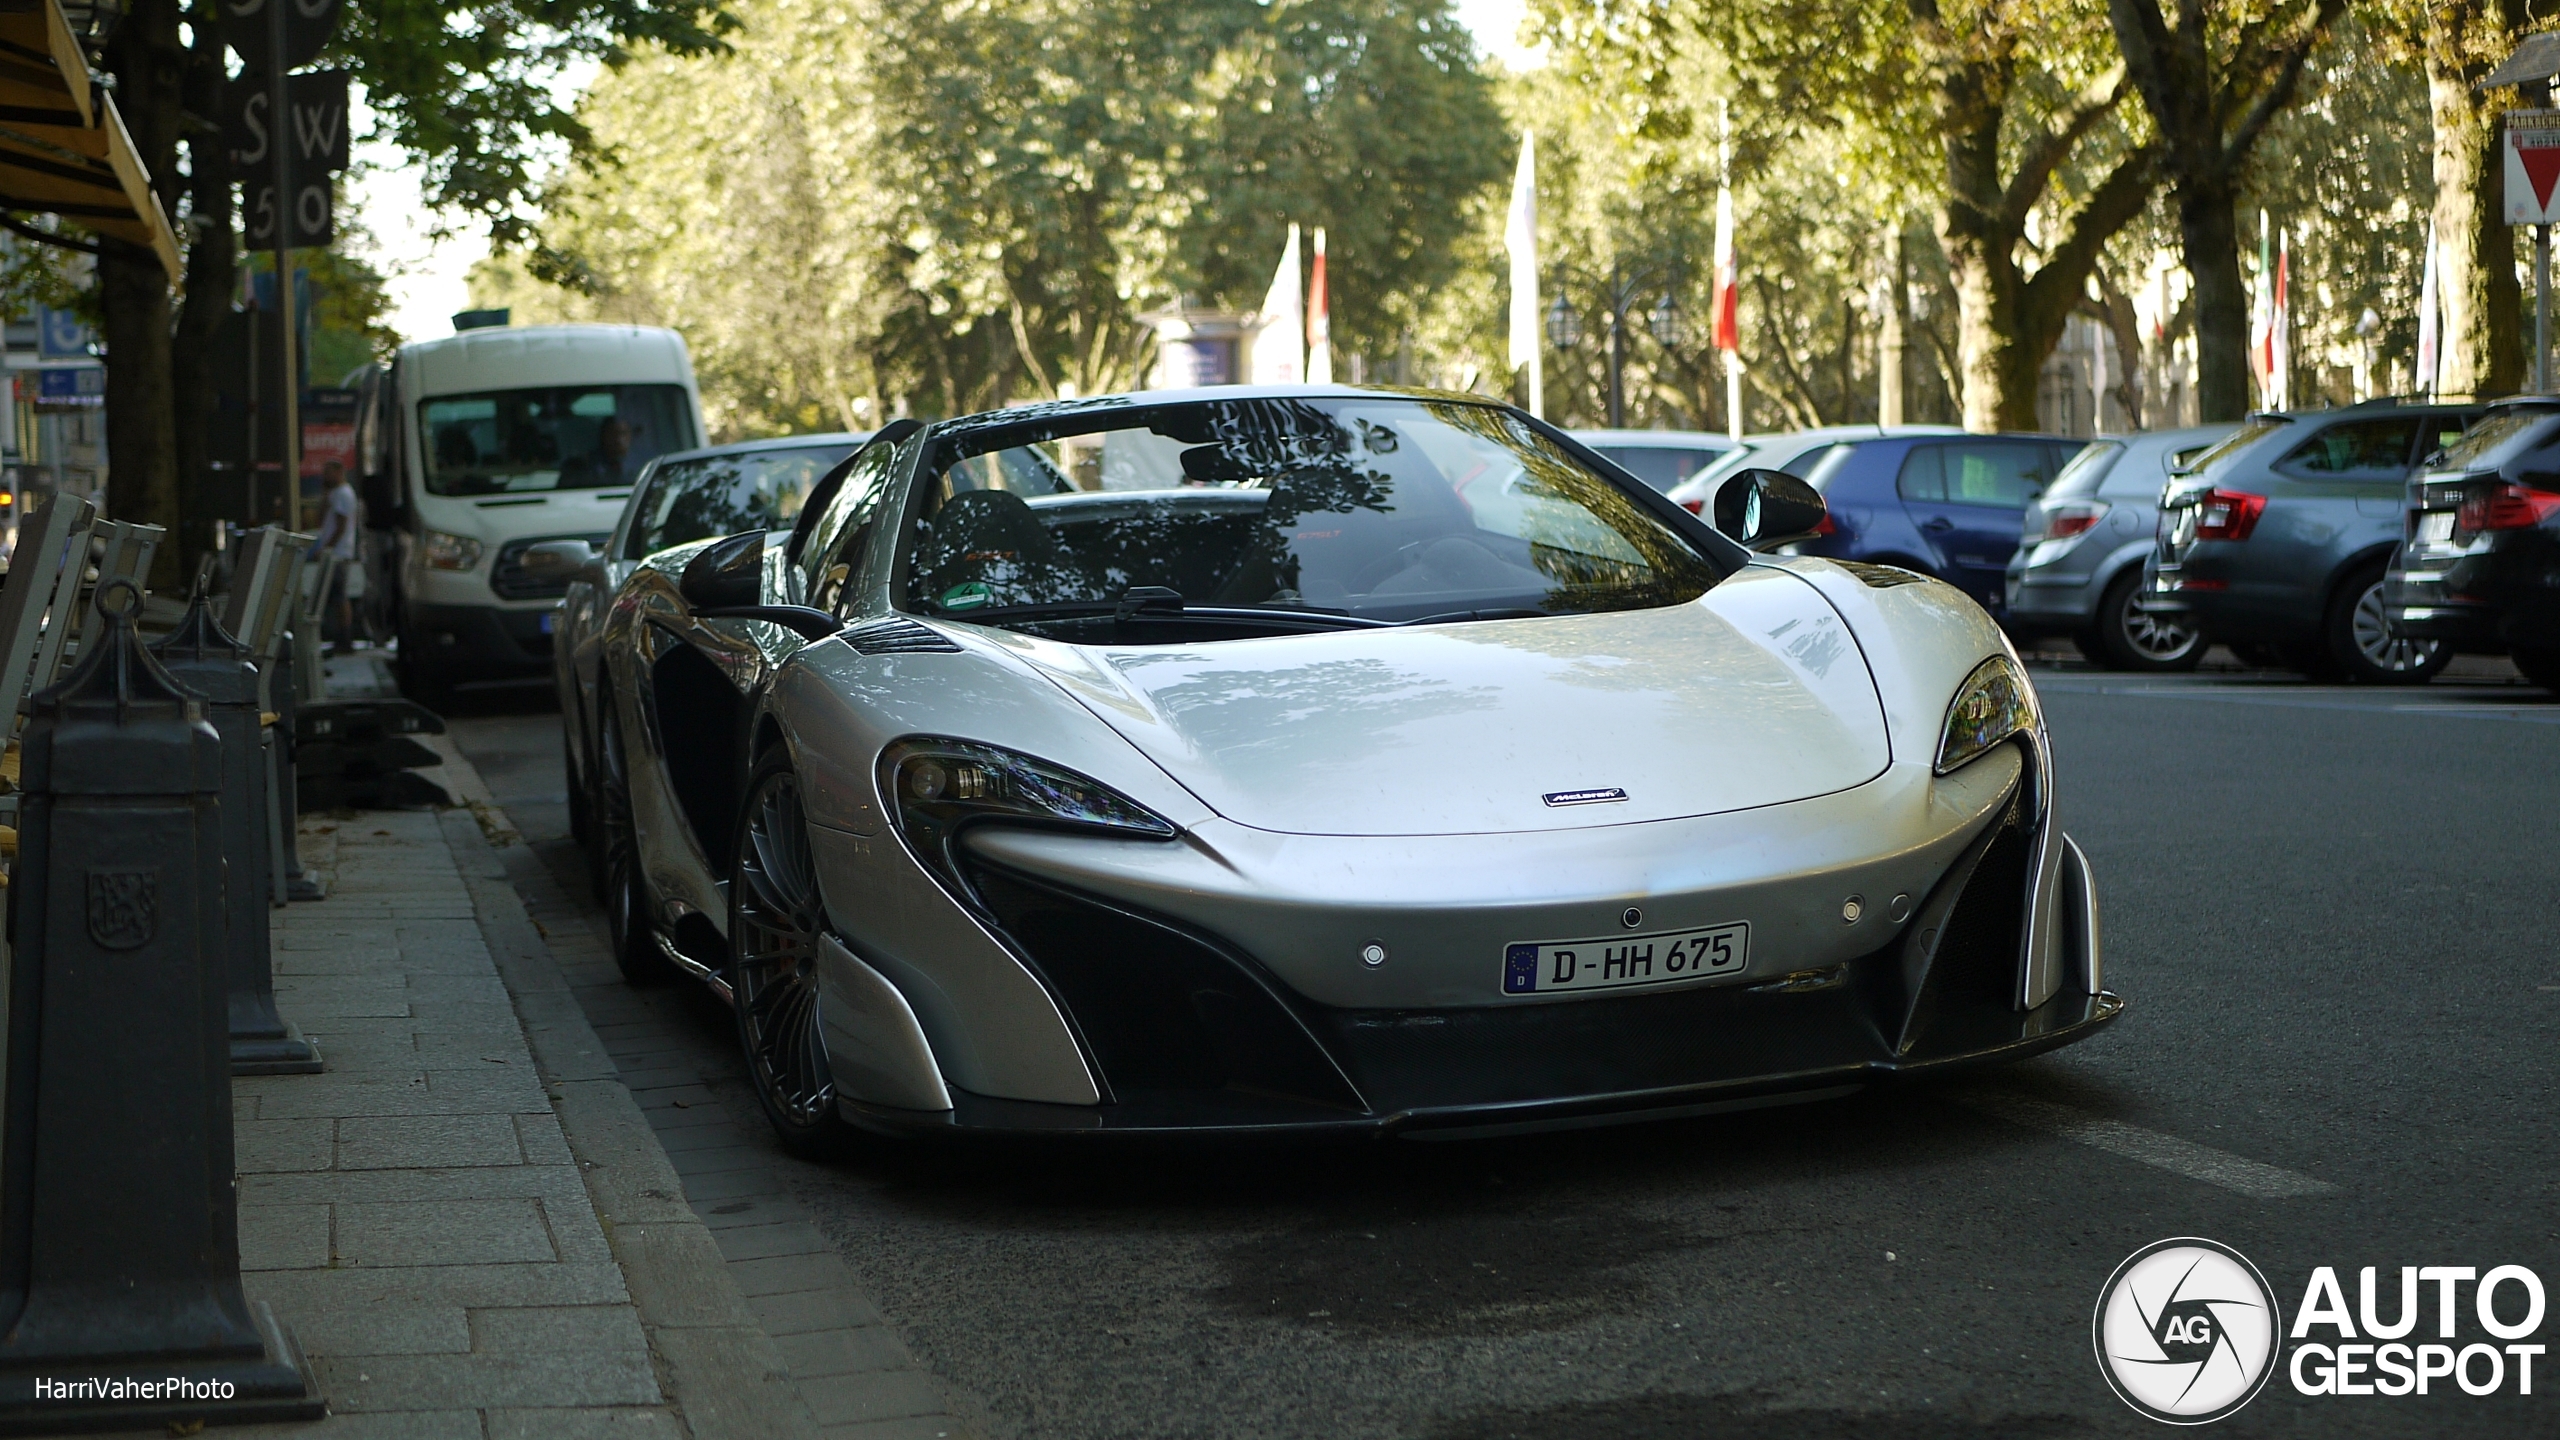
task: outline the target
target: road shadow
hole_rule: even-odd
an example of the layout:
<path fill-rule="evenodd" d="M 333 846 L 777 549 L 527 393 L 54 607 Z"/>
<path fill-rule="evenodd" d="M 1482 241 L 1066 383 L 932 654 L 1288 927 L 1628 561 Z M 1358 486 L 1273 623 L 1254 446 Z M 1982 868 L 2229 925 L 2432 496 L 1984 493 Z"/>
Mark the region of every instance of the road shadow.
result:
<path fill-rule="evenodd" d="M 1911 1411 L 1860 1412 L 1834 1409 L 1771 1409 L 1761 1398 L 1739 1395 L 1652 1394 L 1604 1401 L 1572 1402 L 1526 1410 L 1482 1410 L 1458 1417 L 1426 1433 L 1428 1440 L 1634 1440 L 1913 1440 L 2036 1440 L 2089 1433 L 2087 1422 L 2058 1414 L 1957 1415 Z"/>

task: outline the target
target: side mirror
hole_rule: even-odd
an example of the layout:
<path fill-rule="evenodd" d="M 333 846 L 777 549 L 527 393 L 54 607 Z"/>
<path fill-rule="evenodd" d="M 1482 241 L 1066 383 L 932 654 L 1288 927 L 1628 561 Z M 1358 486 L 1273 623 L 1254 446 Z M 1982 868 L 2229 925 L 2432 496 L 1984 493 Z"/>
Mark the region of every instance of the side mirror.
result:
<path fill-rule="evenodd" d="M 679 591 L 688 606 L 697 613 L 758 604 L 762 599 L 763 562 L 766 531 L 756 530 L 728 537 L 705 548 L 688 563 L 679 580 Z"/>
<path fill-rule="evenodd" d="M 564 539 L 544 542 L 528 547 L 519 555 L 518 564 L 527 575 L 540 579 L 565 581 L 587 566 L 595 557 L 595 550 L 587 541 L 580 539 Z"/>
<path fill-rule="evenodd" d="M 1774 470 L 1751 468 L 1735 472 L 1717 489 L 1712 508 L 1714 527 L 1721 533 L 1757 552 L 1813 535 L 1827 518 L 1827 507 L 1822 495 L 1802 479 Z"/>

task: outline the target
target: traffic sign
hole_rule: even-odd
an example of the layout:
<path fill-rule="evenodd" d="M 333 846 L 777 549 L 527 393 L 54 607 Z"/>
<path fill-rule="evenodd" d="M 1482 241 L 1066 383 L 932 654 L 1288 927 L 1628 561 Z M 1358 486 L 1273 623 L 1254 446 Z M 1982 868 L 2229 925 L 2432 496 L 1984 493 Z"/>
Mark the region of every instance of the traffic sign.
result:
<path fill-rule="evenodd" d="M 297 179 L 341 172 L 349 166 L 349 73 L 343 69 L 287 75 L 287 99 L 290 166 Z M 234 173 L 248 179 L 273 173 L 269 142 L 276 128 L 270 123 L 271 87 L 263 77 L 245 77 L 226 85 L 224 113 L 225 137 Z"/>
<path fill-rule="evenodd" d="M 332 181 L 325 174 L 307 178 L 296 175 L 291 219 L 286 243 L 293 248 L 326 246 L 334 237 Z M 244 184 L 244 216 L 245 240 L 252 248 L 272 248 L 276 245 L 274 181 L 251 179 Z"/>
<path fill-rule="evenodd" d="M 340 0 L 272 0 L 284 6 L 285 36 L 283 69 L 291 71 L 313 60 L 334 35 L 341 13 Z M 266 9 L 271 0 L 220 0 L 220 32 L 225 43 L 240 56 L 250 73 L 269 73 L 270 24 Z"/>
<path fill-rule="evenodd" d="M 2506 220 L 2511 225 L 2543 225 L 2560 223 L 2560 109 L 2535 109 L 2506 111 L 2504 138 L 2504 205 Z"/>

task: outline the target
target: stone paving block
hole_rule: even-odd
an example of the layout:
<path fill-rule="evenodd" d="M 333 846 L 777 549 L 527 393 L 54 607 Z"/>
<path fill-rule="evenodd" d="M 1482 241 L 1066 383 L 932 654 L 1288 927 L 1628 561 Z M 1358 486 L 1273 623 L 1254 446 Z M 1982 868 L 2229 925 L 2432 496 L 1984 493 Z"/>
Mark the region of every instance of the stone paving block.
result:
<path fill-rule="evenodd" d="M 689 1179 L 694 1176 L 734 1171 L 763 1171 L 772 1165 L 775 1157 L 772 1152 L 760 1146 L 734 1144 L 723 1146 L 668 1154 L 680 1175 Z"/>
<path fill-rule="evenodd" d="M 427 1080 L 423 1071 L 376 1070 L 359 1072 L 286 1077 L 303 1083 L 269 1089 L 262 1107 L 263 1117 L 271 1120 L 298 1117 L 334 1117 L 412 1113 L 410 1108 L 427 1102 Z"/>
<path fill-rule="evenodd" d="M 679 1440 L 682 1431 L 673 1416 L 660 1409 L 591 1409 L 585 1410 L 493 1409 L 487 1412 L 487 1440 L 662 1440 Z"/>
<path fill-rule="evenodd" d="M 482 1440 L 484 1432 L 477 1409 L 403 1411 L 371 1414 L 332 1413 L 317 1422 L 217 1428 L 206 1432 L 223 1440 Z"/>
<path fill-rule="evenodd" d="M 411 1014 L 406 982 L 396 978 L 387 980 L 369 977 L 304 975 L 279 977 L 275 986 L 279 1006 L 299 1021 L 343 1017 L 399 1017 Z"/>
<path fill-rule="evenodd" d="M 421 1029 L 488 1029 L 515 1022 L 515 1014 L 511 1006 L 478 1001 L 457 1000 L 438 997 L 405 997 L 408 1013 L 417 1019 Z"/>
<path fill-rule="evenodd" d="M 738 1127 L 725 1116 L 714 1112 L 692 1119 L 694 1123 L 671 1125 L 662 1123 L 663 1112 L 651 1112 L 652 1127 L 672 1164 L 683 1174 L 689 1170 L 688 1155 L 739 1148 L 741 1143 Z"/>
<path fill-rule="evenodd" d="M 238 1207 L 237 1227 L 242 1270 L 278 1270 L 322 1268 L 330 1263 L 331 1208 L 324 1205 L 265 1205 L 243 1204 Z"/>
<path fill-rule="evenodd" d="M 432 1068 L 443 1068 L 462 1063 L 484 1062 L 492 1056 L 512 1064 L 524 1061 L 523 1038 L 521 1030 L 445 1026 L 421 1027 L 414 1034 L 414 1044 L 422 1062 Z"/>
<path fill-rule="evenodd" d="M 831 1288 L 800 1291 L 748 1298 L 748 1309 L 767 1334 L 778 1337 L 814 1331 L 886 1324 L 885 1318 L 867 1298 L 848 1288 Z"/>
<path fill-rule="evenodd" d="M 417 1269 L 293 1271 L 261 1272 L 246 1282 L 251 1297 L 268 1299 L 289 1322 L 295 1314 L 331 1309 L 449 1304 L 465 1308 L 625 1303 L 630 1297 L 622 1273 L 615 1265 L 598 1263 L 541 1263 L 504 1265 L 455 1265 Z"/>
<path fill-rule="evenodd" d="M 538 1202 L 527 1199 L 348 1204 L 337 1207 L 337 1253 L 343 1265 L 409 1267 L 551 1261 L 559 1258 Z"/>
<path fill-rule="evenodd" d="M 574 1217 L 588 1191 L 574 1164 L 501 1167 L 463 1167 L 447 1170 L 375 1170 L 271 1173 L 241 1176 L 240 1193 L 243 1201 L 269 1204 L 434 1202 L 480 1199 L 535 1199 Z"/>
<path fill-rule="evenodd" d="M 467 1310 L 459 1305 L 403 1305 L 308 1311 L 294 1318 L 295 1336 L 307 1355 L 362 1356 L 395 1354 L 468 1353 L 473 1347 Z"/>
<path fill-rule="evenodd" d="M 760 1226 L 724 1229 L 714 1232 L 715 1241 L 731 1263 L 772 1258 L 825 1256 L 831 1263 L 826 1268 L 833 1268 L 834 1247 L 806 1220 L 794 1219 Z"/>
<path fill-rule="evenodd" d="M 889 1326 L 865 1326 L 776 1337 L 776 1346 L 795 1378 L 802 1379 L 907 1368 L 915 1364 L 911 1355 Z"/>
<path fill-rule="evenodd" d="M 259 1096 L 253 1091 L 235 1091 L 233 1098 L 233 1118 L 235 1126 L 258 1118 Z"/>
<path fill-rule="evenodd" d="M 511 1354 L 605 1351 L 620 1349 L 645 1350 L 647 1344 L 633 1306 L 628 1305 L 580 1307 L 486 1308 L 469 1312 L 471 1348 L 486 1353 Z"/>
<path fill-rule="evenodd" d="M 600 1354 L 591 1353 L 532 1355 L 395 1355 L 314 1360 L 333 1407 L 348 1412 L 442 1409 L 457 1406 L 523 1408 L 655 1405 L 662 1399 L 645 1353 Z"/>
<path fill-rule="evenodd" d="M 480 973 L 455 975 L 411 973 L 406 987 L 412 997 L 502 1005 L 511 1005 L 507 991 L 494 972 L 484 969 Z"/>
<path fill-rule="evenodd" d="M 562 1134 L 557 1116 L 549 1111 L 546 1106 L 543 1114 L 519 1114 L 514 1117 L 521 1147 L 529 1163 L 570 1165 L 575 1162 Z"/>
<path fill-rule="evenodd" d="M 702 1203 L 695 1207 L 701 1220 L 717 1239 L 722 1231 L 771 1225 L 782 1219 L 799 1219 L 803 1213 L 798 1204 L 785 1192 L 773 1186 L 769 1176 L 765 1192 Z"/>
<path fill-rule="evenodd" d="M 948 1404 L 938 1383 L 919 1371 L 865 1373 L 803 1378 L 797 1383 L 800 1394 L 821 1426 L 948 1413 Z"/>
<path fill-rule="evenodd" d="M 730 1264 L 730 1274 L 750 1301 L 763 1297 L 818 1290 L 842 1284 L 841 1269 L 831 1271 L 810 1265 L 803 1254 L 734 1261 Z"/>
<path fill-rule="evenodd" d="M 698 1175 L 682 1174 L 682 1185 L 685 1198 L 697 1206 L 730 1198 L 764 1195 L 774 1191 L 775 1180 L 770 1172 L 761 1168 L 729 1171 Z"/>
<path fill-rule="evenodd" d="M 241 1173 L 327 1170 L 333 1163 L 334 1121 L 325 1118 L 309 1117 L 301 1118 L 234 1121 L 235 1169 Z"/>
<path fill-rule="evenodd" d="M 338 1122 L 337 1163 L 341 1169 L 384 1168 L 437 1168 L 523 1164 L 525 1159 L 510 1115 L 352 1117 Z"/>
<path fill-rule="evenodd" d="M 820 1433 L 825 1440 L 954 1440 L 969 1433 L 956 1418 L 945 1413 L 825 1426 Z"/>
<path fill-rule="evenodd" d="M 335 1032 L 315 1026 L 305 1027 L 306 1036 L 321 1048 L 329 1071 L 341 1074 L 367 1073 L 388 1070 L 416 1072 L 424 1064 L 416 1046 L 414 1032 L 405 1030 L 390 1035 Z M 249 1076 L 234 1081 L 236 1090 Z M 274 1077 L 299 1079 L 308 1077 Z"/>
<path fill-rule="evenodd" d="M 659 1225 L 629 1224 L 615 1225 L 610 1238 L 613 1249 L 635 1291 L 634 1300 L 658 1327 L 737 1325 L 747 1323 L 743 1308 L 753 1303 L 729 1298 L 715 1279 L 726 1265 L 708 1231 L 694 1222 Z"/>

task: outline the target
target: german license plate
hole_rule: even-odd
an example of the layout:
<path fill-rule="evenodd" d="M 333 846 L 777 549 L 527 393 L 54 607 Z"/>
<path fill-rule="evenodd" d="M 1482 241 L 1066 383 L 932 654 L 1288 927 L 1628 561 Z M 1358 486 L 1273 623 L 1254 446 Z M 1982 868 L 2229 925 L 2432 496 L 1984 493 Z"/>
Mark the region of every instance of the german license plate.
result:
<path fill-rule="evenodd" d="M 540 633 L 546 635 L 553 634 L 555 630 L 556 612 L 552 611 L 544 611 L 539 614 L 538 628 Z"/>
<path fill-rule="evenodd" d="M 2422 543 L 2444 543 L 2451 540 L 2457 513 L 2449 511 L 2424 512 L 2419 518 L 2417 537 Z"/>
<path fill-rule="evenodd" d="M 1745 921 L 1694 929 L 1573 941 L 1512 943 L 1506 947 L 1502 991 L 1515 995 L 1593 991 L 1665 985 L 1713 976 L 1739 974 L 1746 969 L 1749 927 Z"/>

